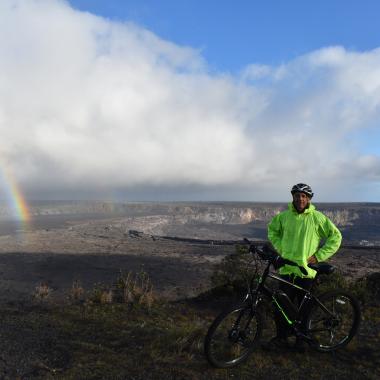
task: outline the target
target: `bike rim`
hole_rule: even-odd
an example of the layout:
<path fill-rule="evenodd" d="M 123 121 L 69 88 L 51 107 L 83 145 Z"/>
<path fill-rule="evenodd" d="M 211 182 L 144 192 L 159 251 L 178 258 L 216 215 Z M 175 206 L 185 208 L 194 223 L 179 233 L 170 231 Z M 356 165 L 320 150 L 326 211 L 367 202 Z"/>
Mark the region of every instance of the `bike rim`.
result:
<path fill-rule="evenodd" d="M 210 341 L 209 354 L 215 364 L 232 366 L 245 358 L 249 354 L 252 349 L 253 345 L 258 333 L 258 324 L 257 320 L 252 314 L 251 309 L 239 309 L 231 312 L 222 320 L 216 328 Z"/>
<path fill-rule="evenodd" d="M 344 295 L 335 295 L 322 302 L 331 313 L 328 313 L 319 307 L 315 308 L 309 321 L 309 331 L 318 345 L 319 349 L 333 349 L 346 343 L 350 339 L 352 330 L 355 322 L 355 309 L 350 299 Z"/>

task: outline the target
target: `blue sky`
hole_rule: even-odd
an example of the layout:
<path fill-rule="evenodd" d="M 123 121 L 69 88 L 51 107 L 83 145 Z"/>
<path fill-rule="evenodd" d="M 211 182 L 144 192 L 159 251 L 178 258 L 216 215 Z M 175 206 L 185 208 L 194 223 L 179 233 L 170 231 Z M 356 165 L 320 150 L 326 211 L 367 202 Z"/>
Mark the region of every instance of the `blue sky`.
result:
<path fill-rule="evenodd" d="M 28 199 L 58 199 L 285 201 L 289 199 L 289 189 L 294 183 L 305 182 L 313 187 L 317 201 L 380 201 L 380 25 L 378 18 L 380 3 L 375 1 L 179 1 L 1 0 L 0 5 L 0 130 L 3 142 L 0 148 L 0 165 L 5 167 Z"/>
<path fill-rule="evenodd" d="M 151 30 L 159 36 L 180 45 L 188 45 L 200 50 L 208 63 L 217 70 L 237 71 L 251 63 L 277 65 L 314 50 L 327 46 L 341 45 L 350 50 L 369 50 L 379 46 L 380 26 L 378 16 L 380 12 L 380 2 L 375 0 L 322 0 L 318 1 L 302 0 L 277 1 L 272 0 L 264 1 L 240 0 L 236 1 L 220 0 L 106 0 L 69 0 L 75 8 L 120 21 L 132 21 Z"/>

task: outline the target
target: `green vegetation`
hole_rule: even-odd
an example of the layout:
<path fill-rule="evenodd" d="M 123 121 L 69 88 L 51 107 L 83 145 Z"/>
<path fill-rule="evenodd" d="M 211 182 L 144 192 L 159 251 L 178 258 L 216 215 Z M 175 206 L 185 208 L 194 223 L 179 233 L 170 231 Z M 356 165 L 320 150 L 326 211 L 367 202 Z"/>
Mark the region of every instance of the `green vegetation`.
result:
<path fill-rule="evenodd" d="M 213 273 L 211 277 L 211 282 L 214 289 L 222 288 L 227 292 L 235 292 L 239 293 L 246 290 L 247 285 L 254 274 L 254 268 L 252 265 L 252 256 L 248 251 L 247 246 L 236 245 L 236 253 L 225 256 L 220 263 L 216 265 Z"/>
<path fill-rule="evenodd" d="M 245 291 L 249 281 L 254 274 L 254 269 L 252 256 L 248 251 L 246 246 L 237 246 L 235 253 L 227 256 L 216 266 L 211 278 L 213 288 L 211 293 L 218 296 L 223 294 L 231 296 Z M 338 288 L 345 289 L 353 293 L 363 306 L 366 305 L 380 302 L 380 273 L 374 273 L 364 278 L 354 281 L 336 270 L 333 274 L 320 276 L 316 285 L 316 292 L 320 294 L 328 290 Z"/>
<path fill-rule="evenodd" d="M 54 304 L 49 298 L 51 291 L 44 288 L 37 290 L 44 296 L 36 297 L 33 304 L 6 305 L 1 308 L 0 315 L 2 321 L 1 330 L 0 378 L 5 379 L 167 379 L 272 379 L 274 370 L 277 378 L 311 379 L 374 379 L 379 377 L 380 313 L 379 303 L 372 294 L 371 301 L 363 302 L 363 321 L 359 334 L 348 347 L 334 354 L 322 354 L 308 349 L 304 354 L 291 352 L 277 353 L 268 353 L 258 348 L 247 363 L 231 370 L 218 370 L 211 368 L 205 360 L 203 353 L 203 339 L 209 325 L 221 307 L 215 300 L 217 292 L 210 292 L 196 299 L 173 302 L 165 302 L 154 295 L 152 284 L 146 274 L 142 272 L 137 274 L 121 274 L 113 286 L 97 285 L 87 298 L 80 284 L 74 283 L 65 304 Z M 219 289 L 223 288 L 222 278 L 228 279 L 228 287 L 238 289 L 246 280 L 237 278 L 238 267 L 246 277 L 247 273 L 246 257 L 240 247 L 236 257 L 227 257 L 217 269 L 212 279 Z M 374 278 L 365 280 L 355 285 L 345 283 L 340 276 L 331 277 L 331 285 L 343 285 L 367 294 L 378 288 L 379 284 Z"/>

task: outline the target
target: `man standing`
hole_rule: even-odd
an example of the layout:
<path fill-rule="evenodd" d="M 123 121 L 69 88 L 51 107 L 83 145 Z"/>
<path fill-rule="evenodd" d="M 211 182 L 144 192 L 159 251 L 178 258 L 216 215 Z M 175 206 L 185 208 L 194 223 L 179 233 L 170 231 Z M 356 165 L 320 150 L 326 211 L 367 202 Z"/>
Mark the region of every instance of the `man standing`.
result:
<path fill-rule="evenodd" d="M 268 237 L 273 246 L 282 257 L 290 260 L 305 268 L 309 274 L 303 275 L 297 267 L 286 265 L 279 270 L 280 275 L 286 280 L 307 289 L 311 289 L 312 281 L 316 274 L 316 271 L 308 267 L 308 264 L 314 264 L 326 260 L 330 257 L 339 249 L 342 238 L 341 233 L 328 217 L 316 210 L 315 206 L 311 203 L 311 199 L 314 195 L 310 186 L 300 183 L 291 188 L 293 200 L 288 206 L 287 210 L 280 213 L 273 218 L 268 227 Z M 277 335 L 268 342 L 264 347 L 268 349 L 284 348 L 288 347 L 287 339 L 288 333 L 288 326 L 282 315 L 276 312 L 275 316 L 277 331 Z M 299 303 L 302 300 L 304 293 L 285 284 L 281 284 L 280 289 L 287 293 L 291 300 L 297 298 Z M 302 341 L 297 341 L 297 345 L 301 350 Z M 322 246 L 319 245 L 323 242 Z"/>

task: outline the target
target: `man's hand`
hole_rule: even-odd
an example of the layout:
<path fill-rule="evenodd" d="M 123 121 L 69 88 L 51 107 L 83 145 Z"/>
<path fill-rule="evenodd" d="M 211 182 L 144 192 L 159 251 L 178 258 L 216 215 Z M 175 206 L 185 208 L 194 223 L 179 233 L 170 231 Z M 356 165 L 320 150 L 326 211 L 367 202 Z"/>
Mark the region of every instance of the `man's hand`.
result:
<path fill-rule="evenodd" d="M 318 262 L 317 257 L 316 259 L 315 255 L 312 255 L 312 256 L 308 258 L 308 264 L 317 264 Z"/>

